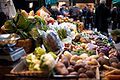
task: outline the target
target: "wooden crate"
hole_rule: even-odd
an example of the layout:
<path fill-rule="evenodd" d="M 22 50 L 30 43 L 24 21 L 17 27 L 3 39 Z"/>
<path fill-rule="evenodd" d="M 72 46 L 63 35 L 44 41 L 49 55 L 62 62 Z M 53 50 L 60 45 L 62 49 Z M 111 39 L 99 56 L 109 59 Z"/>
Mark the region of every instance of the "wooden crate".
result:
<path fill-rule="evenodd" d="M 45 77 L 49 76 L 49 72 L 47 71 L 29 71 L 28 69 L 28 65 L 25 59 L 23 59 L 20 63 L 13 68 L 10 73 L 18 76 L 26 76 L 24 77 L 30 76 L 34 76 Z"/>
<path fill-rule="evenodd" d="M 95 70 L 96 73 L 95 78 L 80 78 L 79 76 L 71 75 L 61 75 L 54 73 L 53 77 L 55 78 L 59 78 L 61 80 L 67 80 L 65 79 L 70 80 L 100 80 L 100 76 L 99 67 L 100 66 L 98 62 L 98 66 L 95 67 L 96 72 Z M 60 52 L 56 60 L 56 64 L 58 62 L 61 56 L 65 50 L 64 50 Z"/>

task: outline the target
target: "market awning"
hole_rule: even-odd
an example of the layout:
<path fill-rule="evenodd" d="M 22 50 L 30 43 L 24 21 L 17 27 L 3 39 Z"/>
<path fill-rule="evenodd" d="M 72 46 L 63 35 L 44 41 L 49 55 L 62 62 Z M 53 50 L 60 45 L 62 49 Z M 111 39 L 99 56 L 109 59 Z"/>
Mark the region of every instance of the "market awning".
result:
<path fill-rule="evenodd" d="M 58 2 L 58 0 L 45 0 L 46 5 L 49 4 L 54 4 Z"/>
<path fill-rule="evenodd" d="M 116 6 L 120 7 L 120 0 L 112 0 L 112 4 L 115 6 Z"/>
<path fill-rule="evenodd" d="M 69 2 L 69 0 L 58 0 L 58 2 Z"/>
<path fill-rule="evenodd" d="M 96 1 L 94 0 L 76 0 L 77 3 L 94 3 Z"/>

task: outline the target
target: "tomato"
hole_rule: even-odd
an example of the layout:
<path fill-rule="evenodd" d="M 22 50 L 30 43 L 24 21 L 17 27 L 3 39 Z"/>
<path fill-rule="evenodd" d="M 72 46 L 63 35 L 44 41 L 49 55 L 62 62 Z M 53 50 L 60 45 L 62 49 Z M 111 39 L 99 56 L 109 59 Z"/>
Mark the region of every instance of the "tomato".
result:
<path fill-rule="evenodd" d="M 40 15 L 40 11 L 39 9 L 36 13 L 39 17 Z"/>

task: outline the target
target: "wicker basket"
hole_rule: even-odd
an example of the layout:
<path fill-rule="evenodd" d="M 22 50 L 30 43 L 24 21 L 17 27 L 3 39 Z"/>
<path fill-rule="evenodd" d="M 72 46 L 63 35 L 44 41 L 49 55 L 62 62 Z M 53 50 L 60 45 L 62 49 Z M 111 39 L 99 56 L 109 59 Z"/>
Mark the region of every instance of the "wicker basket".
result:
<path fill-rule="evenodd" d="M 28 53 L 32 52 L 34 44 L 32 39 L 27 39 L 21 40 L 22 39 L 18 40 L 16 46 L 19 47 L 23 47 L 25 49 L 26 53 Z"/>
<path fill-rule="evenodd" d="M 26 76 L 24 77 L 31 76 L 44 77 L 48 77 L 49 76 L 49 72 L 47 71 L 29 71 L 28 69 L 28 65 L 25 59 L 23 59 L 20 63 L 13 68 L 10 73 L 15 75 L 22 76 Z"/>

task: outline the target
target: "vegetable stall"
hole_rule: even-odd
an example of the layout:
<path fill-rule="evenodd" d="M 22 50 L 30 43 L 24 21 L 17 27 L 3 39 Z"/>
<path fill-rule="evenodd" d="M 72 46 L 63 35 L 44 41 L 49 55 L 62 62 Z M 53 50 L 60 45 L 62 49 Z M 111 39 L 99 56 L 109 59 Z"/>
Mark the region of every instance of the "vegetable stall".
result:
<path fill-rule="evenodd" d="M 20 10 L 14 18 L 5 22 L 1 29 L 3 30 L 3 34 L 14 34 L 12 33 L 19 35 L 20 37 L 19 39 L 15 41 L 14 46 L 17 47 L 21 47 L 24 49 L 25 53 L 20 58 L 20 62 L 10 71 L 9 76 L 19 77 L 23 78 L 27 77 L 28 79 L 32 77 L 33 79 L 36 77 L 39 79 L 44 78 L 49 79 L 53 79 L 57 78 L 62 79 L 66 78 L 69 79 L 82 79 L 89 80 L 93 79 L 98 80 L 102 79 L 107 80 L 119 80 L 120 78 L 120 55 L 118 51 L 114 46 L 114 41 L 111 39 L 103 35 L 99 32 L 90 30 L 85 30 L 84 27 L 83 22 L 77 21 L 72 21 L 74 20 L 67 17 L 59 16 L 58 16 L 57 20 L 54 20 L 51 16 L 50 18 L 50 14 L 44 7 L 35 13 L 33 12 L 35 11 L 31 11 L 28 13 L 24 10 Z M 10 38 L 11 41 L 14 38 Z"/>

